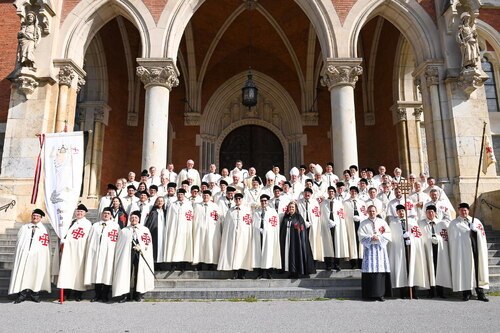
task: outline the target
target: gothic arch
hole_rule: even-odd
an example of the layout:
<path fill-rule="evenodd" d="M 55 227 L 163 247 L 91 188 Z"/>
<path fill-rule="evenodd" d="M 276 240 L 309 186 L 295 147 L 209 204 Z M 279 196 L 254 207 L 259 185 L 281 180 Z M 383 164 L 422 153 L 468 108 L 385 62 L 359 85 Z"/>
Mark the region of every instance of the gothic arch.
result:
<path fill-rule="evenodd" d="M 138 31 L 141 39 L 142 49 L 142 57 L 149 57 L 151 50 L 151 41 L 150 32 L 155 30 L 156 26 L 154 20 L 144 2 L 139 0 L 118 0 L 111 3 L 107 0 L 97 0 L 92 2 L 84 1 L 80 2 L 67 16 L 62 25 L 59 36 L 61 38 L 58 44 L 57 57 L 64 59 L 72 59 L 77 65 L 82 66 L 85 53 L 91 41 L 97 32 L 108 22 L 117 16 L 122 15 L 135 25 Z"/>
<path fill-rule="evenodd" d="M 188 23 L 196 11 L 206 0 L 195 0 L 191 1 L 177 0 L 169 0 L 162 13 L 158 22 L 158 27 L 165 30 L 162 40 L 163 57 L 170 58 L 176 60 L 180 43 L 185 29 Z M 297 4 L 304 12 L 315 28 L 321 47 L 324 58 L 331 58 L 337 56 L 337 45 L 334 27 L 341 27 L 340 21 L 331 0 L 294 0 Z"/>
<path fill-rule="evenodd" d="M 386 19 L 394 25 L 412 45 L 414 53 L 418 64 L 430 59 L 438 59 L 442 57 L 438 32 L 434 22 L 417 1 L 399 2 L 380 0 L 359 0 L 352 8 L 345 20 L 344 24 L 345 28 L 350 30 L 349 35 L 349 45 L 351 49 L 350 53 L 355 57 L 357 56 L 357 43 L 361 30 L 366 22 L 378 15 Z"/>

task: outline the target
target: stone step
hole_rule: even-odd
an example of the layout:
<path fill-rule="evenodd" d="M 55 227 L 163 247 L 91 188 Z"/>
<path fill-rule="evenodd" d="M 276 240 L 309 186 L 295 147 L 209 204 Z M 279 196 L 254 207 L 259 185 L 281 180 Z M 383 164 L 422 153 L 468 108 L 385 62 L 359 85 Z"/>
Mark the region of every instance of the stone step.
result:
<path fill-rule="evenodd" d="M 500 250 L 500 243 L 487 243 L 487 248 L 490 250 Z"/>
<path fill-rule="evenodd" d="M 489 272 L 490 276 L 492 274 L 500 274 L 500 265 L 490 265 L 489 268 Z"/>
<path fill-rule="evenodd" d="M 500 285 L 500 273 L 496 274 L 494 274 L 490 273 L 489 277 L 489 281 L 491 285 Z"/>
<path fill-rule="evenodd" d="M 489 258 L 493 258 L 500 257 L 500 250 L 493 249 L 489 249 L 488 252 L 488 256 Z"/>
<path fill-rule="evenodd" d="M 4 269 L 0 269 L 0 277 L 9 277 L 10 279 L 11 274 L 11 270 Z"/>
<path fill-rule="evenodd" d="M 218 271 L 192 271 L 191 270 L 182 272 L 176 271 L 172 272 L 156 271 L 156 277 L 161 280 L 162 279 L 218 279 L 227 280 L 232 278 L 233 274 L 232 272 Z M 320 278 L 361 278 L 361 270 L 356 270 L 346 269 L 339 272 L 331 271 L 318 270 L 317 273 L 309 275 L 311 279 Z M 250 279 L 256 278 L 258 273 L 254 271 L 255 272 L 247 272 L 246 276 Z M 278 279 L 285 278 L 285 274 L 272 274 Z"/>
<path fill-rule="evenodd" d="M 14 266 L 14 265 L 13 261 L 0 261 L 0 269 L 12 270 Z"/>
<path fill-rule="evenodd" d="M 359 278 L 334 279 L 330 279 L 256 279 L 234 280 L 208 279 L 197 279 L 159 280 L 155 282 L 155 287 L 158 288 L 183 289 L 196 289 L 200 288 L 213 289 L 222 289 L 226 288 L 237 289 L 257 288 L 258 289 L 287 288 L 296 287 L 317 289 L 318 288 L 358 287 L 362 284 Z"/>
<path fill-rule="evenodd" d="M 489 267 L 491 265 L 500 265 L 500 257 L 498 257 L 490 258 L 492 257 L 488 258 L 488 263 Z"/>

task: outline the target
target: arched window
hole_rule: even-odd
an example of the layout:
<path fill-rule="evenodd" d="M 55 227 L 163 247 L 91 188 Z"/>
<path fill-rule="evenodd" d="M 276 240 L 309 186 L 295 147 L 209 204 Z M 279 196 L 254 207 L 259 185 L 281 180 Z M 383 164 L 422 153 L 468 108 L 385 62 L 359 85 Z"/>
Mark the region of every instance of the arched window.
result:
<path fill-rule="evenodd" d="M 497 112 L 500 110 L 498 101 L 498 97 L 496 87 L 496 79 L 494 73 L 494 69 L 492 63 L 485 57 L 483 57 L 482 62 L 482 69 L 489 77 L 484 84 L 486 96 L 488 111 L 491 112 Z"/>

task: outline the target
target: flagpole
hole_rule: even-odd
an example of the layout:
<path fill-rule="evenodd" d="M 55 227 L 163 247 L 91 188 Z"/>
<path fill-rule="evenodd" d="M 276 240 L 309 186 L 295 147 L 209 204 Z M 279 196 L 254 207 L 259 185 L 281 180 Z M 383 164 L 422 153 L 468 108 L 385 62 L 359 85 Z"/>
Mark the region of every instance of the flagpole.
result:
<path fill-rule="evenodd" d="M 480 177 L 481 167 L 483 155 L 484 146 L 485 142 L 485 134 L 487 122 L 484 122 L 483 125 L 482 139 L 480 153 L 479 161 L 478 166 L 476 182 L 475 193 L 472 210 L 472 223 L 474 222 L 474 218 L 476 209 L 476 203 L 478 194 L 478 190 Z"/>

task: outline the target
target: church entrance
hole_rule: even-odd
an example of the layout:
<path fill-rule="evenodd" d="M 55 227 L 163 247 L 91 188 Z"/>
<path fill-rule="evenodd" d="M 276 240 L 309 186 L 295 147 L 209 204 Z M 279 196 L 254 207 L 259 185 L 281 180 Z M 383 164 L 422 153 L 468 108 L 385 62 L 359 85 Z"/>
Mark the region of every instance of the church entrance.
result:
<path fill-rule="evenodd" d="M 237 128 L 228 134 L 222 143 L 220 150 L 219 163 L 221 168 L 227 167 L 229 170 L 234 169 L 235 161 L 239 159 L 243 161 L 244 168 L 247 169 L 253 166 L 256 168 L 258 174 L 264 181 L 265 173 L 271 169 L 273 165 L 279 166 L 282 174 L 284 174 L 283 165 L 284 167 L 284 155 L 283 148 L 279 139 L 273 132 L 261 126 L 253 125 L 248 125 Z"/>

